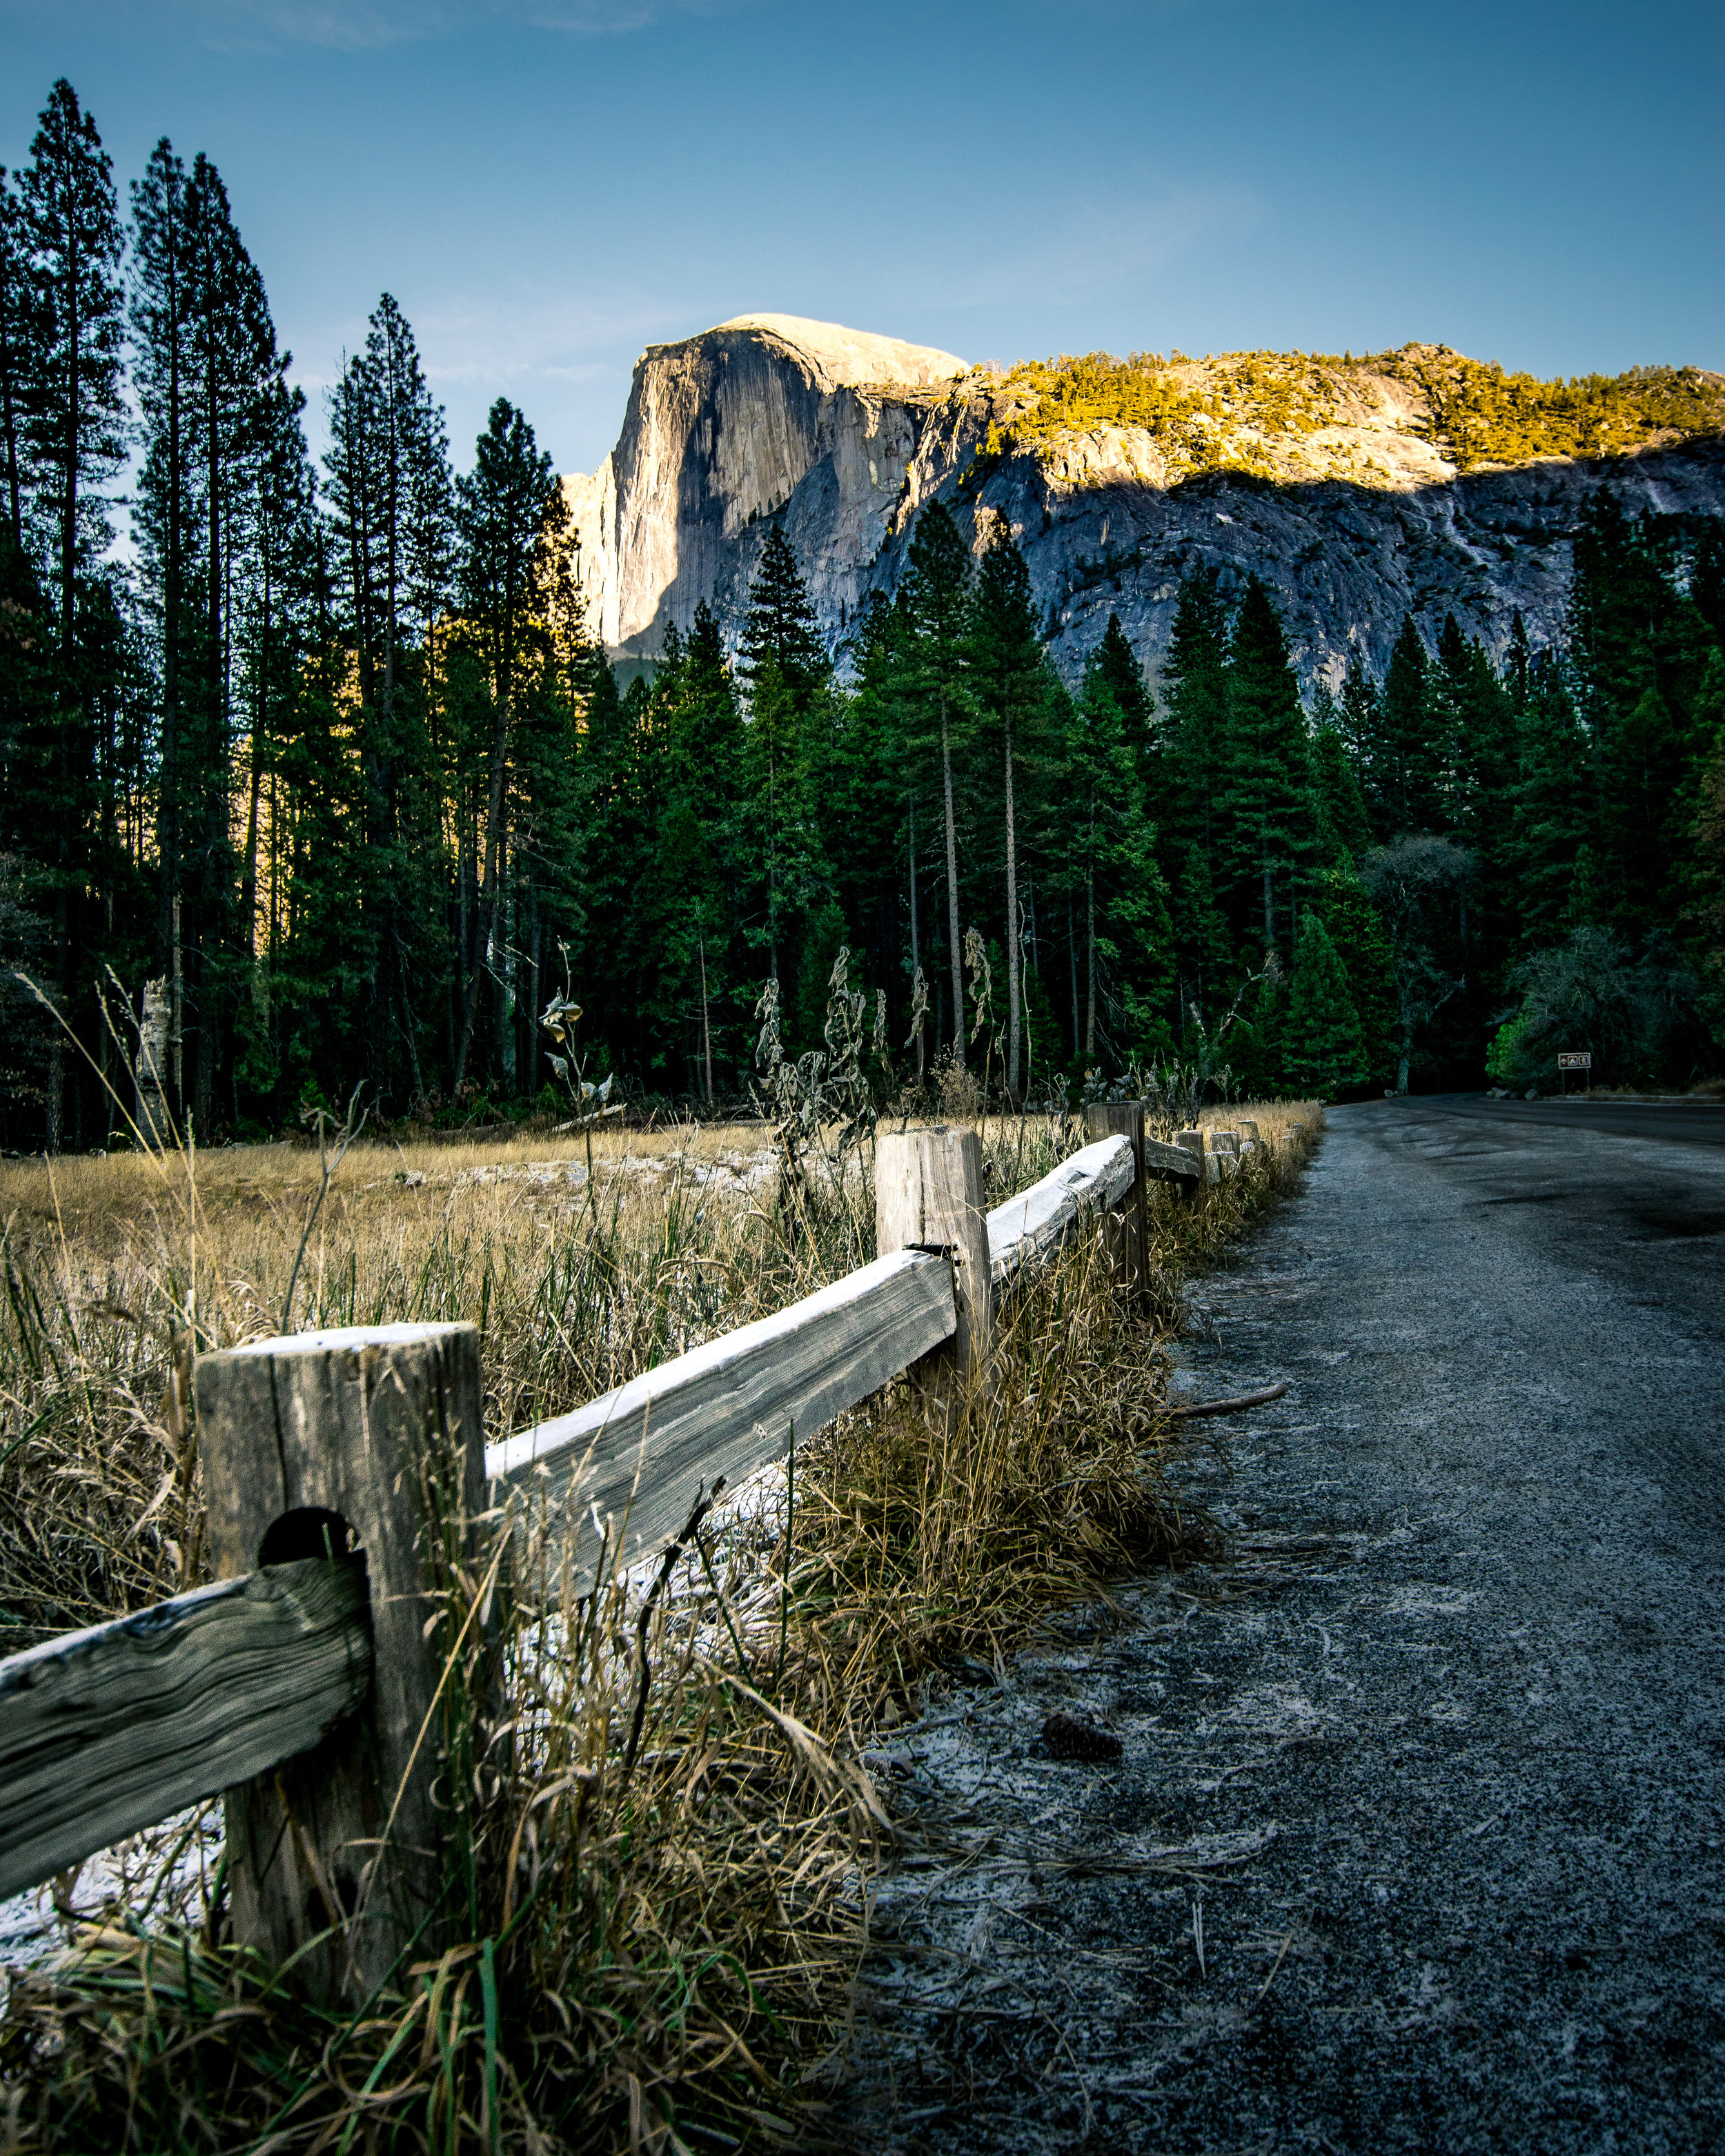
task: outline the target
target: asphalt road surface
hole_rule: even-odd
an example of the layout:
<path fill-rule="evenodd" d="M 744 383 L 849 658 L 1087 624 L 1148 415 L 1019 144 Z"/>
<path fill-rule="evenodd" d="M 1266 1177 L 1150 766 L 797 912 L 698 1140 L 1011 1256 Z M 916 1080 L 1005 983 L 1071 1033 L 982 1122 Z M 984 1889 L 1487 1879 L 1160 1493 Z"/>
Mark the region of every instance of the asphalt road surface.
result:
<path fill-rule="evenodd" d="M 845 2117 L 866 2148 L 964 2151 L 1692 2151 L 1725 2147 L 1725 1109 L 1511 1102 L 1455 1096 L 1337 1109 L 1302 1191 L 1199 1296 L 1185 1383 L 1209 1397 L 1286 1376 L 1289 1396 L 1228 1426 L 1225 1455 L 1194 1454 L 1187 1479 L 1230 1536 L 1226 1560 L 1139 1583 L 1116 1626 L 1055 1640 L 1021 1658 L 1000 1684 L 943 1701 L 889 1762 L 922 1852 L 880 1887 Z M 1043 1718 L 1055 1707 L 1106 1722 L 1125 1744 L 1117 1765 L 1068 1763 L 1042 1756 Z"/>

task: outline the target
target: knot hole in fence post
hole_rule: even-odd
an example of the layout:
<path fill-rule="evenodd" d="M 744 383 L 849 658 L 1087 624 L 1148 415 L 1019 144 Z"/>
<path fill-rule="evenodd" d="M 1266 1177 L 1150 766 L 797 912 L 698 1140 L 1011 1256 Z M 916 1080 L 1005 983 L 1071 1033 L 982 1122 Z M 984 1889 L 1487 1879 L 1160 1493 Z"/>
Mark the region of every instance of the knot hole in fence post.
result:
<path fill-rule="evenodd" d="M 194 1373 L 211 1550 L 218 1577 L 239 1577 L 259 1564 L 327 1553 L 363 1565 L 368 1584 L 373 1644 L 373 1681 L 362 1707 L 311 1749 L 224 1796 L 235 1935 L 278 1968 L 296 1954 L 302 1987 L 326 1999 L 364 1999 L 408 1952 L 438 1951 L 450 1919 L 449 1881 L 461 1875 L 475 1716 L 489 1705 L 472 1627 L 460 1656 L 456 1639 L 474 1584 L 475 1522 L 485 1507 L 483 1402 L 478 1335 L 472 1325 L 426 1325 L 336 1331 L 272 1339 L 201 1358 Z"/>

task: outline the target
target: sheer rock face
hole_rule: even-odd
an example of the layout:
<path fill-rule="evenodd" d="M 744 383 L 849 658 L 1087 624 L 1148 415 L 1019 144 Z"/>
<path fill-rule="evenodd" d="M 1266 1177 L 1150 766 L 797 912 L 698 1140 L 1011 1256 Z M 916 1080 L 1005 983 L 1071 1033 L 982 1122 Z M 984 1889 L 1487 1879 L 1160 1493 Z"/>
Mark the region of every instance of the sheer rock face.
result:
<path fill-rule="evenodd" d="M 791 316 L 746 316 L 680 344 L 649 347 L 637 366 L 619 444 L 594 475 L 563 480 L 582 543 L 582 573 L 597 632 L 615 654 L 636 657 L 655 652 L 669 621 L 685 629 L 700 598 L 713 599 L 728 630 L 739 624 L 766 517 L 781 514 L 824 624 L 837 634 L 865 592 L 931 406 L 965 363 L 949 354 Z"/>
<path fill-rule="evenodd" d="M 1350 396 L 1321 429 L 1251 442 L 1274 479 L 1224 471 L 1182 480 L 1147 429 L 1113 426 L 1063 434 L 1038 449 L 988 454 L 989 429 L 1010 418 L 1000 379 L 945 353 L 791 317 L 753 315 L 642 356 L 618 446 L 596 475 L 563 481 L 583 541 L 582 572 L 594 628 L 616 657 L 650 657 L 670 621 L 685 629 L 700 598 L 709 598 L 734 643 L 768 517 L 778 518 L 803 568 L 819 624 L 836 649 L 872 592 L 896 590 L 917 508 L 939 497 L 978 547 L 1002 517 L 1024 547 L 1057 665 L 1073 681 L 1114 611 L 1153 679 L 1161 669 L 1184 572 L 1211 566 L 1231 591 L 1257 573 L 1280 606 L 1301 675 L 1337 685 L 1352 655 L 1380 675 L 1407 612 L 1435 630 L 1448 611 L 1501 657 L 1518 610 L 1535 646 L 1560 637 L 1570 588 L 1572 539 L 1589 497 L 1609 487 L 1629 510 L 1725 514 L 1725 441 L 1708 437 L 1585 463 L 1565 457 L 1459 475 L 1426 436 L 1428 413 L 1407 382 L 1359 369 Z"/>

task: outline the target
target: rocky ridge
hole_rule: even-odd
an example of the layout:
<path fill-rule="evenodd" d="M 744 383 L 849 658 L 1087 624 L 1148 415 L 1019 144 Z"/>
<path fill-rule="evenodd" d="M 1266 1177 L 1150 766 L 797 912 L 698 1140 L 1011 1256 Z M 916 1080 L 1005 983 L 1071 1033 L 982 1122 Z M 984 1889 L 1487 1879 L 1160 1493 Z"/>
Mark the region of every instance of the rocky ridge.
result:
<path fill-rule="evenodd" d="M 872 593 L 896 589 L 917 508 L 942 499 L 979 548 L 994 518 L 1006 519 L 1024 551 L 1056 665 L 1073 679 L 1114 611 L 1154 679 L 1167 647 L 1182 576 L 1199 565 L 1216 568 L 1227 590 L 1256 572 L 1280 604 L 1302 676 L 1337 685 L 1352 655 L 1381 673 L 1406 612 L 1435 627 L 1447 611 L 1501 654 L 1519 611 L 1536 646 L 1559 635 L 1569 589 L 1572 540 L 1590 496 L 1609 486 L 1630 510 L 1725 515 L 1725 435 L 1662 429 L 1615 456 L 1545 455 L 1506 465 L 1465 459 L 1445 442 L 1435 410 L 1447 365 L 1467 365 L 1444 347 L 1412 346 L 1375 360 L 1317 361 L 1270 353 L 1152 362 L 1131 383 L 1147 424 L 1066 420 L 1055 394 L 1072 386 L 1045 368 L 991 372 L 942 352 L 788 316 L 751 315 L 642 355 L 617 447 L 594 475 L 565 478 L 593 628 L 616 658 L 648 660 L 705 597 L 734 641 L 767 519 L 780 521 L 802 566 L 820 625 L 836 650 Z"/>

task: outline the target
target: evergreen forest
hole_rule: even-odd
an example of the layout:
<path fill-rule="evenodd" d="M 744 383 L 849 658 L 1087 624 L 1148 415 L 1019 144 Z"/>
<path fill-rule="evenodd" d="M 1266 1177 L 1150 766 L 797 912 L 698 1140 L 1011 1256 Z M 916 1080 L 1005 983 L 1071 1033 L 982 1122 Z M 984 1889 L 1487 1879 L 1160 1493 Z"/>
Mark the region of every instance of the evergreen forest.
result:
<path fill-rule="evenodd" d="M 219 172 L 162 141 L 123 199 L 92 118 L 59 81 L 20 167 L 0 176 L 0 1134 L 14 1152 L 121 1143 L 145 981 L 169 984 L 172 1104 L 203 1142 L 271 1134 L 360 1087 L 381 1120 L 453 1124 L 568 1113 L 539 1015 L 557 995 L 578 1070 L 637 1104 L 715 1107 L 747 1097 L 768 983 L 788 1054 L 820 1048 L 836 976 L 869 998 L 883 1086 L 963 1065 L 1009 1100 L 1065 1098 L 1172 1060 L 1223 1091 L 1329 1096 L 1454 1085 L 1554 1088 L 1559 1050 L 1590 1049 L 1594 1083 L 1692 1085 L 1719 1071 L 1725 1047 L 1725 529 L 1717 519 L 1628 516 L 1605 489 L 1579 537 L 1567 642 L 1490 654 L 1451 619 L 1405 621 L 1389 668 L 1303 696 L 1274 603 L 1260 584 L 1190 573 L 1155 693 L 1115 619 L 1070 685 L 1050 664 L 1024 562 L 1004 521 L 921 511 L 895 595 L 875 595 L 836 654 L 820 638 L 781 523 L 768 519 L 737 648 L 706 605 L 625 683 L 585 629 L 565 499 L 527 415 L 500 398 L 468 454 L 453 455 L 407 319 L 386 293 L 329 395 L 321 459 Z"/>

